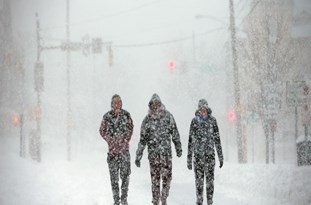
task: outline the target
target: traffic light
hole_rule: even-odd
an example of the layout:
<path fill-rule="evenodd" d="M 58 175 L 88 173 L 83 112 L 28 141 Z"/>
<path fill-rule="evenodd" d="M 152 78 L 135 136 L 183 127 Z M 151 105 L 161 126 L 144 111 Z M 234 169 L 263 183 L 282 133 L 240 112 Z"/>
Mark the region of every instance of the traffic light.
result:
<path fill-rule="evenodd" d="M 171 58 L 168 62 L 168 66 L 170 70 L 173 70 L 176 66 L 176 61 L 172 59 Z"/>
<path fill-rule="evenodd" d="M 229 112 L 228 112 L 227 116 L 229 121 L 234 121 L 236 118 L 235 112 L 231 111 Z"/>
<path fill-rule="evenodd" d="M 20 124 L 20 116 L 18 115 L 14 115 L 12 118 L 12 123 L 16 126 Z"/>

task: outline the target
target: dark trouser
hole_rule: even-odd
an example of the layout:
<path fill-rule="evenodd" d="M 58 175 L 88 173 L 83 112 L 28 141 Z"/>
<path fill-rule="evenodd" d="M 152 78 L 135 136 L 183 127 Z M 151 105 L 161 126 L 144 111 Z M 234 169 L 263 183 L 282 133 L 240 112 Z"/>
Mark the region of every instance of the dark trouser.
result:
<path fill-rule="evenodd" d="M 152 198 L 152 203 L 157 204 L 159 203 L 160 195 L 160 181 L 162 177 L 162 189 L 161 198 L 162 200 L 166 200 L 169 194 L 171 179 L 172 181 L 172 163 L 171 159 L 156 159 L 152 160 L 149 160 L 152 185 L 152 194 L 153 200 Z"/>
<path fill-rule="evenodd" d="M 130 160 L 130 155 L 129 151 L 126 151 L 116 156 L 113 156 L 108 153 L 107 161 L 108 163 L 110 175 L 112 190 L 115 205 L 119 205 L 120 203 L 119 179 L 119 174 L 122 181 L 121 188 L 121 201 L 126 200 L 127 200 L 129 183 L 129 179 L 131 171 Z"/>
<path fill-rule="evenodd" d="M 210 162 L 207 162 L 202 158 L 198 159 L 195 159 L 194 165 L 195 179 L 196 189 L 197 201 L 197 205 L 202 205 L 203 203 L 203 196 L 204 178 L 204 174 L 206 178 L 206 187 L 207 203 L 212 205 L 213 201 L 214 183 L 214 176 L 215 160 L 207 160 Z"/>

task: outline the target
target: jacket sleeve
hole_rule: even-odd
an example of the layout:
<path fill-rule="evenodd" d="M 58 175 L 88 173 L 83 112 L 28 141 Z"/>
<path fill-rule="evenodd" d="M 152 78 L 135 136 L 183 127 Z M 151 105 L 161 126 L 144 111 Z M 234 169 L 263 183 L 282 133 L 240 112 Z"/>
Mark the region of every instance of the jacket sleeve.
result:
<path fill-rule="evenodd" d="M 219 161 L 223 161 L 224 160 L 223 155 L 221 143 L 219 132 L 219 130 L 216 119 L 215 119 L 213 127 L 214 133 L 215 145 L 217 152 L 219 160 Z"/>
<path fill-rule="evenodd" d="M 188 147 L 188 151 L 187 158 L 188 160 L 192 160 L 193 152 L 193 141 L 195 133 L 194 126 L 194 120 L 191 121 L 191 122 L 189 134 Z"/>
<path fill-rule="evenodd" d="M 141 160 L 142 156 L 143 156 L 143 152 L 147 144 L 148 137 L 149 133 L 147 132 L 149 132 L 147 126 L 148 128 L 148 118 L 146 117 L 143 121 L 141 127 L 140 136 L 140 140 L 138 144 L 138 147 L 136 153 L 136 160 Z"/>
<path fill-rule="evenodd" d="M 173 115 L 170 115 L 170 122 L 171 128 L 170 133 L 172 136 L 172 140 L 175 146 L 176 152 L 176 153 L 180 153 L 181 155 L 182 151 L 182 145 L 180 140 L 180 136 L 178 131 L 176 123 L 174 119 Z"/>
<path fill-rule="evenodd" d="M 130 141 L 133 133 L 133 127 L 134 127 L 132 119 L 129 113 L 128 112 L 127 120 L 128 118 L 127 125 L 127 129 L 128 131 L 126 136 L 125 137 L 127 141 Z"/>
<path fill-rule="evenodd" d="M 100 127 L 99 131 L 101 136 L 102 136 L 102 138 L 108 142 L 107 128 L 108 126 L 107 127 L 107 122 L 105 118 L 106 117 L 103 117 Z"/>

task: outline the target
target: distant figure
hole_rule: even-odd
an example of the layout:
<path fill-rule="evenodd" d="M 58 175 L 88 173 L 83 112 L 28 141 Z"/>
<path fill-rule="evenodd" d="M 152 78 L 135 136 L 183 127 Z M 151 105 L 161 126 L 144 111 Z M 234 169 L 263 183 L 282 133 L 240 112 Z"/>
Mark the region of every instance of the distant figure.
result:
<path fill-rule="evenodd" d="M 135 163 L 137 167 L 140 167 L 140 161 L 143 155 L 143 152 L 147 144 L 148 147 L 148 156 L 150 167 L 151 178 L 152 186 L 152 202 L 154 205 L 158 205 L 161 198 L 162 205 L 167 205 L 167 198 L 169 194 L 171 180 L 172 178 L 172 158 L 171 139 L 175 145 L 177 156 L 181 158 L 182 152 L 182 147 L 178 130 L 174 119 L 172 114 L 166 110 L 158 95 L 154 94 L 151 99 L 149 103 L 149 111 L 147 115 L 144 119 L 141 126 L 141 130 L 140 139 L 137 150 Z M 160 196 L 160 181 L 162 178 L 162 192 Z"/>
<path fill-rule="evenodd" d="M 196 190 L 197 201 L 197 205 L 203 205 L 203 197 L 204 177 L 206 177 L 206 185 L 207 205 L 213 205 L 214 179 L 215 157 L 214 144 L 216 148 L 220 164 L 220 169 L 223 165 L 223 156 L 218 126 L 216 120 L 212 115 L 212 110 L 208 107 L 208 103 L 205 99 L 201 99 L 198 105 L 198 109 L 195 113 L 195 117 L 191 121 L 189 137 L 188 145 L 187 166 L 190 171 L 192 168 L 192 159 L 194 154 L 194 167 Z"/>
<path fill-rule="evenodd" d="M 107 157 L 107 161 L 109 168 L 112 190 L 114 202 L 114 205 L 120 205 L 119 177 L 119 175 L 122 181 L 121 188 L 121 205 L 128 205 L 127 199 L 128 195 L 129 179 L 131 173 L 131 169 L 129 147 L 129 142 L 131 138 L 133 131 L 133 123 L 130 114 L 126 111 L 122 109 L 122 103 L 121 99 L 119 95 L 113 95 L 112 97 L 111 104 L 112 110 L 106 113 L 103 118 L 100 128 L 100 133 L 103 138 L 107 143 L 109 148 L 108 156 Z"/>

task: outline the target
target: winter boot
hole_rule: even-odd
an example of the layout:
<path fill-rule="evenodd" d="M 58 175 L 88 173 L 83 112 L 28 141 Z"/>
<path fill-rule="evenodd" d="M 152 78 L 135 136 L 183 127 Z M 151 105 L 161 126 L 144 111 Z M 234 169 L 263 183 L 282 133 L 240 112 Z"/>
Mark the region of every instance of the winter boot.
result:
<path fill-rule="evenodd" d="M 159 205 L 159 202 L 153 202 L 153 205 Z"/>
<path fill-rule="evenodd" d="M 121 201 L 121 205 L 128 205 L 127 200 L 128 199 L 124 199 Z"/>

